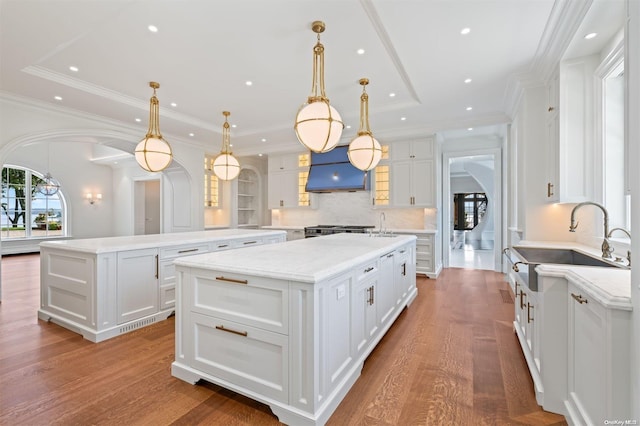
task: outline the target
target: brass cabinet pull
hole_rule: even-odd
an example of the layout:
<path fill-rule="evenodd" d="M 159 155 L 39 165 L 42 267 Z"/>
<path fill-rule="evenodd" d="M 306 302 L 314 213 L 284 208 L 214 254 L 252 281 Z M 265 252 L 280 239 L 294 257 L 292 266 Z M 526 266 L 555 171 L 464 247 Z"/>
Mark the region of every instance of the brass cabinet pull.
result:
<path fill-rule="evenodd" d="M 531 315 L 531 309 L 532 309 L 535 307 L 527 302 L 527 322 L 529 323 L 533 321 L 533 317 Z"/>
<path fill-rule="evenodd" d="M 155 262 L 156 266 L 155 271 L 155 278 L 158 279 L 159 277 L 159 256 L 157 255 L 155 255 Z"/>
<path fill-rule="evenodd" d="M 577 295 L 573 293 L 571 293 L 571 295 L 575 300 L 581 304 L 586 303 L 588 303 L 588 300 L 581 295 Z"/>
<path fill-rule="evenodd" d="M 245 337 L 247 337 L 248 333 L 245 331 L 238 331 L 231 329 L 226 328 L 222 325 L 218 326 L 215 326 L 216 329 L 227 332 Z"/>
<path fill-rule="evenodd" d="M 281 199 L 279 205 L 280 203 L 280 207 L 283 207 L 284 205 L 283 199 L 282 201 Z"/>
<path fill-rule="evenodd" d="M 248 284 L 248 280 L 243 280 L 231 278 L 228 278 L 223 276 L 219 276 L 215 278 L 217 279 L 215 280 L 223 281 L 240 284 Z"/>
<path fill-rule="evenodd" d="M 185 253 L 198 251 L 200 249 L 196 248 L 191 248 L 193 249 L 189 249 L 179 250 L 178 253 L 180 254 Z"/>
<path fill-rule="evenodd" d="M 547 197 L 549 198 L 553 196 L 554 195 L 553 190 L 554 186 L 553 184 L 549 182 L 547 185 Z"/>
<path fill-rule="evenodd" d="M 372 306 L 374 303 L 374 295 L 375 287 L 373 286 L 371 286 L 371 289 L 370 296 L 371 294 L 370 303 Z"/>
<path fill-rule="evenodd" d="M 519 295 L 518 290 L 519 284 L 517 281 L 515 284 L 515 297 L 517 298 Z"/>
<path fill-rule="evenodd" d="M 527 296 L 526 295 L 522 290 L 520 293 L 520 309 L 524 309 L 524 303 L 523 298 Z"/>
<path fill-rule="evenodd" d="M 555 108 L 551 106 L 548 107 L 548 112 L 552 112 Z"/>
<path fill-rule="evenodd" d="M 243 243 L 245 245 L 254 244 L 258 242 L 254 240 L 255 241 L 247 241 Z"/>

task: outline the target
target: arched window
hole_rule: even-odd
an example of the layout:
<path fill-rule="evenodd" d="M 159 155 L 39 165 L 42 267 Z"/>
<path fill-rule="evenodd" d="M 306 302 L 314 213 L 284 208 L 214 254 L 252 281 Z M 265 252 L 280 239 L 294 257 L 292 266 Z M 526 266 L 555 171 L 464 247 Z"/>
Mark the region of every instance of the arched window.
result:
<path fill-rule="evenodd" d="M 51 196 L 44 195 L 36 190 L 36 185 L 43 181 L 43 175 L 37 172 L 17 166 L 7 166 L 2 169 L 1 220 L 1 231 L 0 238 L 5 239 L 34 238 L 41 238 L 65 236 L 67 231 L 64 196 L 61 191 Z"/>

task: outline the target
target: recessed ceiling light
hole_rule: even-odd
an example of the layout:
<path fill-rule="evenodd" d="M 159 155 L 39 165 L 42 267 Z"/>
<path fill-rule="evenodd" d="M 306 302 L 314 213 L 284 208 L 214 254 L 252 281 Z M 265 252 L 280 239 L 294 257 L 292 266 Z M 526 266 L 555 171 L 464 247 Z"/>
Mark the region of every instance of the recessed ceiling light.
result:
<path fill-rule="evenodd" d="M 54 99 L 58 101 L 61 101 L 62 99 L 62 97 L 58 96 L 54 96 Z"/>
<path fill-rule="evenodd" d="M 467 27 L 468 28 L 463 28 L 460 33 L 463 35 L 465 35 L 469 34 L 471 30 Z"/>
<path fill-rule="evenodd" d="M 189 133 L 190 138 L 191 137 L 194 137 L 196 135 L 193 133 Z"/>
<path fill-rule="evenodd" d="M 401 117 L 400 120 L 402 121 L 406 121 L 406 117 Z"/>
<path fill-rule="evenodd" d="M 231 126 L 232 128 L 236 128 L 238 126 L 236 124 L 232 124 Z"/>
<path fill-rule="evenodd" d="M 264 155 L 261 153 L 259 153 L 258 156 L 261 157 Z"/>
<path fill-rule="evenodd" d="M 177 107 L 177 103 L 173 102 L 170 104 L 172 107 Z"/>
<path fill-rule="evenodd" d="M 265 142 L 268 140 L 266 138 L 262 138 L 261 141 L 261 142 Z"/>
<path fill-rule="evenodd" d="M 390 92 L 389 97 L 394 97 L 397 95 L 395 93 L 391 93 Z"/>
<path fill-rule="evenodd" d="M 348 129 L 349 129 L 352 127 L 349 125 L 344 126 Z"/>
<path fill-rule="evenodd" d="M 473 127 L 471 127 L 467 128 L 468 131 L 472 131 L 473 129 Z"/>
<path fill-rule="evenodd" d="M 464 83 L 468 84 L 468 83 L 472 82 L 472 79 L 470 78 L 468 78 L 464 80 Z"/>
<path fill-rule="evenodd" d="M 157 27 L 153 25 L 149 25 L 148 28 L 149 31 L 155 33 L 159 32 Z"/>
<path fill-rule="evenodd" d="M 73 72 L 77 72 L 79 71 L 78 67 L 74 66 L 70 66 L 69 69 L 69 70 Z"/>
<path fill-rule="evenodd" d="M 139 118 L 135 118 L 136 123 L 137 122 L 141 122 L 141 119 Z"/>
<path fill-rule="evenodd" d="M 229 144 L 230 147 L 233 147 L 233 144 Z"/>
<path fill-rule="evenodd" d="M 587 34 L 583 37 L 586 39 L 592 39 L 596 37 L 597 35 L 598 34 L 594 32 L 592 33 Z"/>
<path fill-rule="evenodd" d="M 365 50 L 361 48 L 357 50 L 357 54 L 362 55 L 365 53 Z"/>
<path fill-rule="evenodd" d="M 468 111 L 471 111 L 473 109 L 470 105 L 469 107 L 466 107 L 467 112 Z"/>
<path fill-rule="evenodd" d="M 252 84 L 252 81 L 246 81 L 245 84 L 247 86 L 252 86 L 253 82 Z"/>

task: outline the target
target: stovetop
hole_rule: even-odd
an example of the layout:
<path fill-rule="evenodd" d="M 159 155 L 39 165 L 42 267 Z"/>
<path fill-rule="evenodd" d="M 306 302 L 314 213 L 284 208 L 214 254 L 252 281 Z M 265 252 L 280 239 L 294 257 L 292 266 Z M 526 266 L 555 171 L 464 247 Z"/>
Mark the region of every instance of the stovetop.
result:
<path fill-rule="evenodd" d="M 333 234 L 336 233 L 365 233 L 367 229 L 372 229 L 375 227 L 372 225 L 318 225 L 314 226 L 305 227 L 305 237 Z"/>

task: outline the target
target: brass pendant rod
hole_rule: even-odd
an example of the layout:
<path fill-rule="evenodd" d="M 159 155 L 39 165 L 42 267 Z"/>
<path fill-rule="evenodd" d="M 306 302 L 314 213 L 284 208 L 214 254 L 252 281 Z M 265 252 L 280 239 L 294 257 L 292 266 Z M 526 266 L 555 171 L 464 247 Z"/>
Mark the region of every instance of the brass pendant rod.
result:
<path fill-rule="evenodd" d="M 366 86 L 369 80 L 364 78 L 360 80 L 360 83 L 363 87 L 363 92 L 361 96 L 360 121 L 358 136 L 367 135 L 371 135 L 368 113 L 368 95 L 366 92 Z"/>

